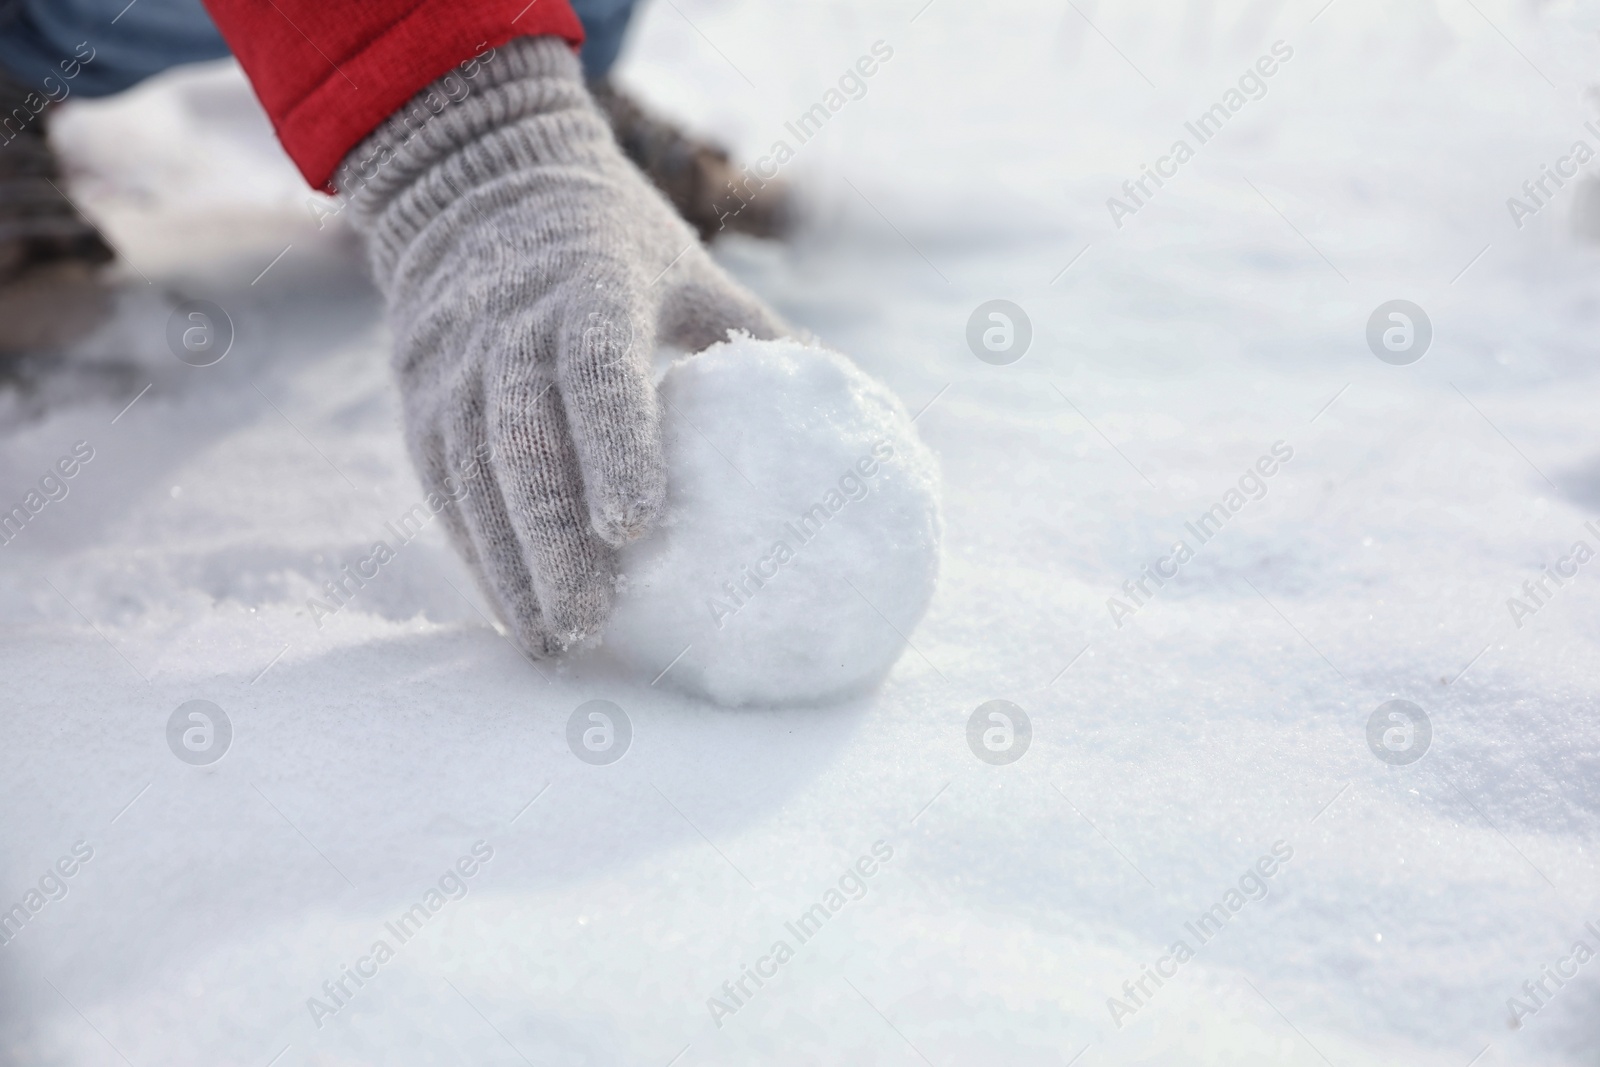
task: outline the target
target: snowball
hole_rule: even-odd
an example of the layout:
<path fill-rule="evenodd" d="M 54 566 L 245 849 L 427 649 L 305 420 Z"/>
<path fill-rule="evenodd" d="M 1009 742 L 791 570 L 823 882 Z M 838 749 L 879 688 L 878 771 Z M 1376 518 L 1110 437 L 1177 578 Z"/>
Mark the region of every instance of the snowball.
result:
<path fill-rule="evenodd" d="M 837 353 L 787 340 L 765 341 L 739 336 L 671 364 L 661 384 L 669 486 L 667 514 L 660 529 L 622 550 L 619 596 L 603 644 L 644 679 L 659 681 L 725 705 L 813 703 L 862 691 L 879 681 L 900 655 L 936 584 L 941 530 L 937 466 L 895 396 Z"/>

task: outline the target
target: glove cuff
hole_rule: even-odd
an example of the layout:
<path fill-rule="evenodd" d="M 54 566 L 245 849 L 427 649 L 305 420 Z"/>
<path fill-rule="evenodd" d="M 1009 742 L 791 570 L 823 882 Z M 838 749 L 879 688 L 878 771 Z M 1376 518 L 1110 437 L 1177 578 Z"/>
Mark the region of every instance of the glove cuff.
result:
<path fill-rule="evenodd" d="M 451 204 L 509 174 L 555 163 L 586 164 L 615 149 L 609 126 L 585 88 L 578 58 L 562 38 L 543 36 L 516 38 L 487 58 L 473 62 L 473 73 L 452 71 L 421 91 L 352 150 L 335 173 L 334 184 L 351 211 L 353 224 L 365 239 L 375 278 L 385 293 L 399 261 L 418 235 Z"/>

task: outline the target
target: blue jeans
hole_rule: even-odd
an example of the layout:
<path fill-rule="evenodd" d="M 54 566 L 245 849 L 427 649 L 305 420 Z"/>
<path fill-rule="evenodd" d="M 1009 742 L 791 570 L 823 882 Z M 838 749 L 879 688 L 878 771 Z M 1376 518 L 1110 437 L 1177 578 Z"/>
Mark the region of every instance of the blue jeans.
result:
<path fill-rule="evenodd" d="M 59 99 L 60 89 L 90 97 L 114 94 L 175 65 L 227 57 L 229 48 L 198 0 L 85 0 L 0 0 L 0 69 L 25 86 Z M 636 0 L 570 0 L 587 33 L 581 56 L 587 77 L 602 77 L 616 60 Z"/>

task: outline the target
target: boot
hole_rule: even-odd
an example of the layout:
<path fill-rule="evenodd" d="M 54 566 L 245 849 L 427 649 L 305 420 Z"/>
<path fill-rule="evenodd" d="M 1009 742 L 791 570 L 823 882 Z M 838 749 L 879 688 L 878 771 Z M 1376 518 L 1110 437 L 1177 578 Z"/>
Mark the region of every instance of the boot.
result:
<path fill-rule="evenodd" d="M 103 321 L 111 309 L 111 295 L 97 278 L 97 268 L 115 258 L 113 251 L 97 230 L 65 197 L 58 164 L 48 142 L 46 126 L 51 107 L 41 94 L 0 75 L 0 354 L 58 348 L 90 332 Z"/>
<path fill-rule="evenodd" d="M 792 221 L 792 199 L 784 182 L 776 179 L 746 178 L 719 146 L 694 138 L 675 125 L 652 114 L 607 78 L 589 82 L 589 90 L 607 117 L 622 151 L 642 170 L 707 243 L 724 229 L 761 237 L 781 237 Z"/>

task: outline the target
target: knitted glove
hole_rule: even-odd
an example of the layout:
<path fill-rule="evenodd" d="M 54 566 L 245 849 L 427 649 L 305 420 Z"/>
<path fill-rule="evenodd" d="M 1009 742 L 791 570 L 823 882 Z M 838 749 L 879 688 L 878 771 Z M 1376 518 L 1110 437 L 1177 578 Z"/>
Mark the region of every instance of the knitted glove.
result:
<path fill-rule="evenodd" d="M 442 511 L 456 546 L 515 639 L 532 656 L 553 656 L 603 626 L 615 592 L 615 550 L 657 523 L 666 497 L 659 403 L 650 379 L 651 355 L 659 344 L 696 352 L 737 329 L 768 339 L 786 332 L 780 320 L 711 261 L 694 234 L 620 151 L 583 83 L 578 60 L 560 39 L 515 39 L 465 78 L 453 73 L 435 82 L 352 151 L 336 177 L 387 303 L 408 447 L 425 488 L 455 501 Z"/>

